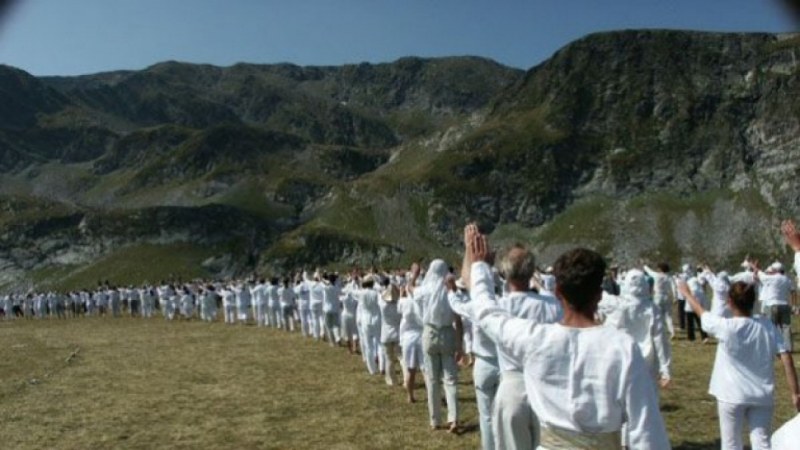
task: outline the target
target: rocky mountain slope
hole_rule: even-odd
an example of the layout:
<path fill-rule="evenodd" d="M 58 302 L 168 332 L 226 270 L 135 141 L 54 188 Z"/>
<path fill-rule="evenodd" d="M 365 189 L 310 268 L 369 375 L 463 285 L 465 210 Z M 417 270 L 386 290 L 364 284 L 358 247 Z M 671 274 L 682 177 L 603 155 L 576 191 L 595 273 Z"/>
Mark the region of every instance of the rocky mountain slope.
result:
<path fill-rule="evenodd" d="M 173 274 L 216 276 L 301 265 L 394 264 L 431 256 L 455 257 L 459 229 L 468 218 L 479 221 L 501 243 L 519 239 L 534 244 L 545 263 L 573 245 L 589 245 L 624 263 L 643 257 L 680 261 L 706 259 L 728 265 L 750 252 L 766 258 L 786 255 L 775 233 L 777 218 L 800 213 L 797 55 L 800 39 L 794 35 L 728 34 L 669 31 L 623 31 L 588 36 L 561 49 L 548 60 L 524 73 L 480 58 L 402 59 L 390 64 L 325 67 L 238 64 L 227 68 L 169 62 L 138 71 L 40 79 L 10 67 L 0 67 L 0 285 L 45 284 L 73 288 L 105 274 L 122 282 Z M 131 273 L 131 265 L 151 270 Z"/>

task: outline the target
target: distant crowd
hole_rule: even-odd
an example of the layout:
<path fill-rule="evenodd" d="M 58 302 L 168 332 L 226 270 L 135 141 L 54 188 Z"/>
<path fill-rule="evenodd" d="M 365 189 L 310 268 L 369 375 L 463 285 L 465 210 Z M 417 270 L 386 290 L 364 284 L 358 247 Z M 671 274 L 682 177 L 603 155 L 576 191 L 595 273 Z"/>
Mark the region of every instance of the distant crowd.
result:
<path fill-rule="evenodd" d="M 369 374 L 382 374 L 386 384 L 403 386 L 408 402 L 415 402 L 416 373 L 424 374 L 430 428 L 460 432 L 457 386 L 459 368 L 471 367 L 480 421 L 481 444 L 483 449 L 668 449 L 670 445 L 659 407 L 659 390 L 672 384 L 672 341 L 679 327 L 690 341 L 716 339 L 717 352 L 708 392 L 717 399 L 722 449 L 742 449 L 745 421 L 752 449 L 797 449 L 788 439 L 800 437 L 800 418 L 795 418 L 772 434 L 775 389 L 773 358 L 780 358 L 789 387 L 789 401 L 800 412 L 800 390 L 792 356 L 792 301 L 796 284 L 779 261 L 762 268 L 758 261 L 747 259 L 736 272 L 714 271 L 707 265 L 684 264 L 676 274 L 665 263 L 610 270 L 597 252 L 580 248 L 562 254 L 551 267 L 537 267 L 534 255 L 522 245 L 511 246 L 497 256 L 477 227 L 469 224 L 464 231 L 464 258 L 459 271 L 439 259 L 398 271 L 354 270 L 345 276 L 319 269 L 280 277 L 116 287 L 105 281 L 95 288 L 66 293 L 46 292 L 9 293 L 0 300 L 0 312 L 8 319 L 61 319 L 86 316 L 135 317 L 251 324 L 295 332 L 360 355 Z M 786 242 L 795 252 L 794 271 L 800 270 L 800 234 L 790 220 L 780 228 Z M 447 409 L 446 421 L 442 420 L 442 395 Z"/>

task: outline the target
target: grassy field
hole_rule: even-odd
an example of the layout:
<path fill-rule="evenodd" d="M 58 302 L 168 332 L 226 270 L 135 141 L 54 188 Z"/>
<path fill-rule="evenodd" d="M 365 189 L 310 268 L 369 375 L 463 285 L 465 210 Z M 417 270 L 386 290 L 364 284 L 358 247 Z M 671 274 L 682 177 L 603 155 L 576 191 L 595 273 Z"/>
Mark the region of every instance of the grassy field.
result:
<path fill-rule="evenodd" d="M 0 420 L 3 426 L 2 448 L 62 448 L 66 449 L 125 448 L 478 448 L 479 442 L 474 392 L 468 370 L 462 370 L 459 391 L 465 432 L 460 436 L 428 431 L 426 404 L 407 404 L 401 388 L 385 386 L 380 377 L 368 377 L 359 357 L 292 334 L 249 326 L 134 319 L 86 318 L 82 319 L 0 322 Z M 662 408 L 675 449 L 717 449 L 718 427 L 715 401 L 706 393 L 715 346 L 688 342 L 679 337 L 674 343 L 674 386 L 662 394 Z M 778 389 L 777 425 L 792 417 L 782 373 L 777 371 Z M 425 399 L 422 386 L 418 388 L 417 399 Z"/>

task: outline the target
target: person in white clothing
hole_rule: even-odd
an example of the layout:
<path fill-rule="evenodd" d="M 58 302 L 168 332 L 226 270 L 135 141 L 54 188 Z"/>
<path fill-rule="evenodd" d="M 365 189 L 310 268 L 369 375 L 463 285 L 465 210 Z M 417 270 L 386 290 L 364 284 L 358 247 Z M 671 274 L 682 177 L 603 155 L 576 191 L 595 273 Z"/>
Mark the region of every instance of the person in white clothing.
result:
<path fill-rule="evenodd" d="M 401 315 L 401 320 L 399 328 L 400 339 L 399 343 L 402 351 L 404 378 L 404 386 L 406 389 L 408 403 L 415 403 L 414 391 L 416 372 L 422 367 L 423 363 L 422 335 L 423 329 L 423 325 L 421 313 L 422 309 L 421 305 L 409 294 L 407 288 L 403 287 L 401 290 L 401 295 L 398 301 L 398 311 Z"/>
<path fill-rule="evenodd" d="M 257 326 L 262 327 L 266 326 L 267 320 L 266 305 L 267 307 L 267 287 L 265 279 L 261 278 L 255 286 L 251 290 L 251 294 L 253 314 Z"/>
<path fill-rule="evenodd" d="M 360 340 L 362 351 L 362 357 L 370 374 L 374 375 L 378 373 L 378 356 L 381 327 L 380 317 L 379 294 L 374 288 L 375 281 L 372 275 L 368 275 L 362 279 L 362 288 L 355 293 L 358 304 L 356 317 L 359 330 Z"/>
<path fill-rule="evenodd" d="M 298 275 L 294 289 L 296 300 L 301 330 L 302 334 L 307 337 L 313 336 L 311 320 L 310 297 L 310 289 L 308 284 L 305 280 L 305 275 L 302 276 Z"/>
<path fill-rule="evenodd" d="M 594 251 L 578 248 L 561 255 L 554 264 L 556 280 L 556 295 L 562 305 L 564 315 L 561 323 L 543 324 L 515 317 L 496 304 L 493 276 L 487 262 L 490 253 L 486 237 L 480 234 L 474 224 L 465 229 L 465 255 L 462 275 L 471 287 L 472 313 L 481 327 L 509 357 L 522 367 L 525 387 L 530 403 L 540 422 L 540 449 L 549 450 L 566 448 L 586 450 L 620 449 L 622 423 L 627 423 L 627 441 L 632 450 L 659 450 L 671 448 L 659 409 L 655 386 L 646 363 L 636 343 L 627 335 L 611 327 L 596 325 L 595 316 L 600 298 L 606 265 L 601 256 Z"/>
<path fill-rule="evenodd" d="M 693 272 L 687 276 L 686 282 L 694 296 L 698 299 L 705 308 L 709 308 L 709 303 L 704 289 L 708 282 L 702 272 Z M 684 302 L 684 312 L 686 316 L 687 338 L 690 341 L 695 341 L 695 327 L 699 328 L 703 344 L 708 343 L 708 336 L 701 326 L 700 319 L 693 311 L 688 301 Z"/>
<path fill-rule="evenodd" d="M 662 387 L 667 387 L 671 379 L 671 349 L 670 342 L 656 307 L 650 299 L 650 286 L 645 273 L 637 269 L 631 269 L 626 272 L 625 278 L 621 286 L 621 296 L 615 296 L 604 293 L 601 301 L 598 305 L 598 317 L 605 325 L 614 327 L 630 336 L 636 343 L 650 369 L 650 373 L 654 380 L 658 380 Z M 627 447 L 627 424 L 623 424 L 622 433 L 622 445 Z"/>
<path fill-rule="evenodd" d="M 500 380 L 500 371 L 497 353 L 497 348 L 493 341 L 473 322 L 468 318 L 468 312 L 461 307 L 471 299 L 468 294 L 459 290 L 454 276 L 450 275 L 447 279 L 451 307 L 455 313 L 462 317 L 462 323 L 469 322 L 473 329 L 472 334 L 473 341 L 472 352 L 475 358 L 473 368 L 473 379 L 476 395 L 476 400 L 479 416 L 479 423 L 481 438 L 481 447 L 485 450 L 491 450 L 495 448 L 495 439 L 492 420 L 492 411 Z M 530 279 L 530 275 L 525 280 L 525 284 Z"/>
<path fill-rule="evenodd" d="M 283 281 L 278 291 L 278 295 L 280 299 L 282 326 L 285 331 L 294 332 L 295 328 L 295 320 L 294 316 L 295 304 L 295 293 L 291 286 L 291 279 L 287 277 Z"/>
<path fill-rule="evenodd" d="M 792 352 L 791 315 L 790 299 L 794 288 L 792 280 L 784 274 L 783 265 L 779 262 L 775 262 L 764 271 L 758 270 L 757 263 L 754 267 L 756 278 L 760 286 L 758 294 L 758 300 L 761 306 L 760 310 L 763 315 L 769 318 L 782 334 L 787 349 Z"/>
<path fill-rule="evenodd" d="M 181 314 L 184 318 L 189 319 L 193 318 L 194 312 L 194 295 L 186 285 L 182 289 L 182 294 L 180 300 L 180 308 Z"/>
<path fill-rule="evenodd" d="M 267 303 L 266 307 L 269 318 L 268 323 L 275 328 L 282 328 L 283 323 L 282 316 L 282 312 L 280 304 L 280 296 L 279 292 L 280 286 L 280 281 L 278 277 L 272 277 L 269 286 L 267 289 Z"/>
<path fill-rule="evenodd" d="M 733 314 L 728 306 L 728 299 L 731 283 L 728 273 L 724 271 L 714 274 L 708 266 L 704 266 L 704 275 L 707 280 L 712 291 L 711 313 L 720 317 L 730 318 Z"/>
<path fill-rule="evenodd" d="M 322 275 L 318 270 L 314 275 L 313 280 L 306 280 L 309 284 L 310 298 L 311 326 L 311 332 L 315 340 L 320 340 L 322 338 L 324 323 L 324 315 L 323 308 L 325 296 L 325 286 L 321 279 Z"/>
<path fill-rule="evenodd" d="M 653 281 L 653 297 L 654 310 L 663 326 L 668 332 L 671 338 L 675 336 L 675 332 L 672 317 L 672 309 L 675 298 L 674 283 L 670 274 L 670 267 L 667 263 L 663 262 L 657 265 L 655 270 L 645 265 L 643 267 L 644 271 Z"/>
<path fill-rule="evenodd" d="M 231 285 L 230 284 L 220 289 L 219 293 L 222 298 L 223 306 L 224 320 L 226 324 L 234 324 L 236 321 L 236 294 Z"/>
<path fill-rule="evenodd" d="M 201 310 L 201 320 L 208 322 L 212 322 L 215 320 L 217 312 L 217 295 L 215 287 L 209 283 L 202 293 L 202 298 L 200 306 Z"/>
<path fill-rule="evenodd" d="M 380 342 L 385 355 L 384 362 L 384 369 L 385 381 L 387 385 L 392 386 L 397 384 L 394 367 L 399 353 L 399 328 L 401 320 L 401 316 L 398 310 L 399 289 L 395 284 L 390 284 L 379 298 L 379 305 L 381 317 L 381 331 Z"/>
<path fill-rule="evenodd" d="M 341 299 L 342 306 L 341 317 L 341 333 L 342 338 L 346 343 L 349 352 L 352 354 L 356 353 L 358 346 L 358 331 L 356 323 L 356 312 L 358 307 L 358 303 L 354 294 L 357 289 L 357 285 L 354 279 L 348 282 L 342 290 Z"/>
<path fill-rule="evenodd" d="M 625 278 L 621 286 L 621 296 L 616 296 L 605 293 L 598 305 L 598 316 L 603 323 L 626 333 L 636 342 L 645 360 L 648 364 L 654 380 L 658 380 L 663 387 L 667 386 L 671 379 L 671 347 L 655 306 L 650 298 L 650 286 L 645 277 L 645 273 L 637 269 L 632 269 L 626 272 Z"/>
<path fill-rule="evenodd" d="M 722 450 L 739 450 L 743 449 L 742 434 L 745 419 L 750 426 L 750 443 L 754 450 L 770 449 L 770 434 L 774 402 L 774 371 L 772 361 L 773 355 L 780 356 L 791 392 L 791 402 L 800 411 L 800 394 L 792 356 L 787 352 L 780 335 L 774 325 L 765 317 L 751 315 L 756 301 L 755 285 L 737 282 L 730 287 L 729 302 L 733 318 L 719 317 L 708 312 L 685 283 L 679 285 L 680 290 L 697 315 L 701 317 L 702 327 L 719 340 L 708 393 L 717 398 Z"/>
<path fill-rule="evenodd" d="M 323 286 L 324 295 L 322 308 L 323 316 L 325 337 L 331 347 L 339 345 L 341 340 L 340 333 L 340 289 L 337 283 L 338 276 L 334 274 L 325 274 L 323 277 L 324 281 Z"/>
<path fill-rule="evenodd" d="M 445 282 L 450 269 L 443 260 L 438 259 L 431 262 L 421 286 L 413 288 L 412 295 L 422 305 L 424 361 L 430 425 L 433 430 L 441 427 L 441 391 L 443 383 L 448 413 L 448 430 L 455 434 L 458 430 L 458 406 L 457 387 L 458 371 L 456 362 L 459 358 L 461 345 L 461 321 L 453 312 L 448 297 L 448 289 Z M 420 273 L 419 265 L 414 265 L 410 286 L 415 286 Z"/>
<path fill-rule="evenodd" d="M 234 285 L 234 291 L 236 294 L 236 299 L 237 319 L 243 324 L 247 323 L 249 319 L 251 304 L 251 294 L 249 282 L 245 281 L 241 283 Z"/>

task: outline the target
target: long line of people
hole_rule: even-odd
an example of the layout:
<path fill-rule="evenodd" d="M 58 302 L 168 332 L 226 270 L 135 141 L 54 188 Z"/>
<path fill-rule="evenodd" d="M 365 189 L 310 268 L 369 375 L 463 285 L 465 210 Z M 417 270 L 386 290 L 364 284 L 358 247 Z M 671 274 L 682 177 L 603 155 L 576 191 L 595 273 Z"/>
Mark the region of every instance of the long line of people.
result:
<path fill-rule="evenodd" d="M 790 388 L 792 404 L 800 410 L 800 394 L 791 353 L 790 298 L 793 285 L 778 262 L 762 271 L 757 261 L 747 260 L 738 274 L 715 273 L 705 264 L 695 270 L 687 263 L 674 277 L 665 263 L 652 268 L 643 263 L 626 271 L 607 271 L 603 257 L 588 249 L 569 250 L 544 271 L 538 271 L 533 253 L 521 245 L 510 246 L 501 256 L 496 267 L 486 239 L 473 224 L 465 228 L 465 251 L 460 275 L 442 259 L 432 260 L 424 274 L 420 265 L 392 272 L 354 270 L 345 277 L 319 270 L 282 277 L 217 282 L 161 283 L 157 286 L 118 288 L 105 283 L 90 291 L 7 294 L 0 305 L 6 317 L 135 316 L 150 318 L 159 310 L 166 320 L 193 319 L 216 322 L 220 311 L 225 324 L 245 323 L 297 332 L 360 355 L 369 374 L 383 374 L 386 385 L 403 385 L 409 402 L 415 402 L 416 374 L 421 371 L 425 377 L 430 428 L 459 432 L 458 369 L 472 366 L 482 449 L 667 449 L 670 445 L 659 407 L 658 386 L 669 387 L 672 376 L 673 303 L 677 305 L 679 327 L 694 341 L 696 327 L 705 341 L 708 334 L 720 341 L 710 391 L 718 399 L 722 448 L 740 449 L 745 417 L 750 427 L 753 449 L 769 448 L 775 379 L 770 360 L 773 354 L 781 357 Z M 786 242 L 795 250 L 795 271 L 800 270 L 800 234 L 788 220 L 782 228 Z M 800 419 L 795 419 L 774 435 L 772 448 L 781 449 L 782 436 L 796 434 Z M 448 416 L 442 423 L 442 393 Z"/>

